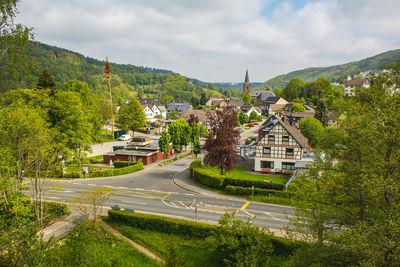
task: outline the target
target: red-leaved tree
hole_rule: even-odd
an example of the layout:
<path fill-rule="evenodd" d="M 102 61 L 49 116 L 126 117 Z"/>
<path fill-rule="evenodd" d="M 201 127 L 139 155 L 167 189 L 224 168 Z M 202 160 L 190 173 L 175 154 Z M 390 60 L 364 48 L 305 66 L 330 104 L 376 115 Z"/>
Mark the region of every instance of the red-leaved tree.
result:
<path fill-rule="evenodd" d="M 208 112 L 207 116 L 209 120 L 211 129 L 207 139 L 203 148 L 209 153 L 205 157 L 205 163 L 214 166 L 218 166 L 221 171 L 221 175 L 223 175 L 225 170 L 226 172 L 235 168 L 238 158 L 235 148 L 239 138 L 239 134 L 233 131 L 236 124 L 236 114 L 232 107 L 228 107 L 223 110 L 217 110 L 213 113 Z"/>

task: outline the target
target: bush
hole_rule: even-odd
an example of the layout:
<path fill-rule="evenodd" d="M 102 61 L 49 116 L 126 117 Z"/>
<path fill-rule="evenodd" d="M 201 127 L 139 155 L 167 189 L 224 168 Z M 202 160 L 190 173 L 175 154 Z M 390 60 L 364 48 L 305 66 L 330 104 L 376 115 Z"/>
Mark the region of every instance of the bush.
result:
<path fill-rule="evenodd" d="M 286 198 L 290 198 L 291 197 L 291 193 L 286 191 L 281 191 L 256 188 L 255 186 L 254 191 L 254 195 L 270 196 Z M 233 195 L 244 196 L 251 196 L 253 192 L 253 188 L 247 188 L 236 186 L 226 185 L 225 190 L 229 193 Z"/>
<path fill-rule="evenodd" d="M 131 162 L 131 166 L 119 168 L 109 169 L 111 170 L 105 170 L 93 171 L 90 176 L 93 177 L 101 177 L 114 176 L 132 173 L 139 171 L 143 169 L 143 163 L 141 162 Z"/>
<path fill-rule="evenodd" d="M 80 173 L 78 172 L 73 174 L 71 173 L 63 174 L 65 175 L 60 177 L 67 178 L 80 178 Z"/>
<path fill-rule="evenodd" d="M 181 219 L 176 219 L 154 215 L 135 213 L 118 210 L 112 210 L 108 210 L 109 219 L 112 221 L 123 223 L 136 228 L 144 230 L 148 230 L 171 234 L 200 238 L 206 238 L 210 236 L 218 230 L 220 226 L 212 225 L 204 223 L 194 222 Z M 299 241 L 295 241 L 281 237 L 271 236 L 270 238 L 275 255 L 284 256 L 293 255 L 295 251 L 305 245 L 305 243 Z"/>
<path fill-rule="evenodd" d="M 190 173 L 194 180 L 200 183 L 216 189 L 225 189 L 229 185 L 234 186 L 247 187 L 251 187 L 253 186 L 257 188 L 263 189 L 282 190 L 284 189 L 284 185 L 265 182 L 263 181 L 255 181 L 226 178 L 226 177 L 209 170 L 201 168 L 201 164 L 200 160 L 196 160 L 191 163 L 190 168 Z"/>
<path fill-rule="evenodd" d="M 103 155 L 99 155 L 97 156 L 90 157 L 86 158 L 90 160 L 88 161 L 93 164 L 102 163 L 103 163 Z"/>
<path fill-rule="evenodd" d="M 115 168 L 121 168 L 131 166 L 134 164 L 136 164 L 136 162 L 124 161 L 115 161 L 114 163 L 113 161 L 114 167 Z"/>
<path fill-rule="evenodd" d="M 201 238 L 205 238 L 211 235 L 211 231 L 215 230 L 217 226 L 180 219 L 174 219 L 160 216 L 136 213 L 111 209 L 107 212 L 109 216 L 112 221 L 122 222 L 130 225 L 136 228 L 149 230 L 173 234 L 183 236 L 187 236 Z"/>

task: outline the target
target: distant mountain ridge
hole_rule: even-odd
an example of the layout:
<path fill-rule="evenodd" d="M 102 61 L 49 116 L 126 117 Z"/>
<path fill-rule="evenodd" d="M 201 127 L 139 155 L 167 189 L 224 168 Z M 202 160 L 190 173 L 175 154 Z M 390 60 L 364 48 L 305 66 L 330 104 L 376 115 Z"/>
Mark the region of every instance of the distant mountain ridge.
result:
<path fill-rule="evenodd" d="M 400 59 L 400 48 L 395 50 L 392 50 L 370 57 L 357 61 L 344 64 L 327 67 L 313 67 L 295 71 L 283 75 L 279 75 L 263 83 L 254 89 L 257 90 L 261 90 L 278 88 L 282 88 L 293 78 L 299 78 L 306 82 L 311 82 L 319 78 L 326 78 L 333 82 L 344 82 L 348 75 L 356 75 L 362 72 L 368 71 L 383 70 L 388 65 L 396 61 L 396 59 Z"/>

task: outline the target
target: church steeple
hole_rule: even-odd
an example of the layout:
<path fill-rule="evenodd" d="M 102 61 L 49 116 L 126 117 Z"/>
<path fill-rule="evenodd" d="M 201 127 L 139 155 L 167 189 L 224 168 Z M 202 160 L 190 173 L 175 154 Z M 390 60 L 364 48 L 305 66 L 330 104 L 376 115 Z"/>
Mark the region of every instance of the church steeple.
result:
<path fill-rule="evenodd" d="M 247 94 L 245 93 L 249 94 L 250 92 L 250 85 L 248 73 L 248 71 L 246 68 L 245 82 L 244 80 L 243 89 L 243 94 Z"/>

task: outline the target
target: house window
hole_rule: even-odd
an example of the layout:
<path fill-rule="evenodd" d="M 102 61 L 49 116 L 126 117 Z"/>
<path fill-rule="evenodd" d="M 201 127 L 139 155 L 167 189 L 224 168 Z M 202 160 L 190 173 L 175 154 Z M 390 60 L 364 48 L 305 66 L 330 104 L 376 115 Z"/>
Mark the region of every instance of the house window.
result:
<path fill-rule="evenodd" d="M 272 161 L 261 161 L 261 168 L 272 169 L 274 168 L 274 162 Z"/>
<path fill-rule="evenodd" d="M 292 148 L 286 148 L 286 155 L 294 155 L 294 149 Z"/>
<path fill-rule="evenodd" d="M 268 138 L 269 141 L 275 141 L 275 136 L 273 135 L 269 135 Z"/>
<path fill-rule="evenodd" d="M 282 136 L 282 142 L 289 142 L 289 136 Z"/>
<path fill-rule="evenodd" d="M 286 162 L 282 162 L 282 170 L 295 170 L 295 163 Z"/>
<path fill-rule="evenodd" d="M 270 154 L 271 152 L 271 148 L 269 147 L 263 147 L 263 154 Z"/>

